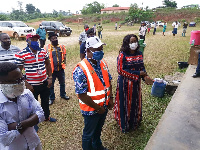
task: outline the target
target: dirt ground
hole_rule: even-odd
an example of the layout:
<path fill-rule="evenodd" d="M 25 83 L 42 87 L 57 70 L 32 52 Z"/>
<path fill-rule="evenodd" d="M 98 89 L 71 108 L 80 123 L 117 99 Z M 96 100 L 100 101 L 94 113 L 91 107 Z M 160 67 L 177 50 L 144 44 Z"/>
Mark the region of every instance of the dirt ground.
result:
<path fill-rule="evenodd" d="M 55 87 L 56 101 L 50 108 L 52 116 L 59 119 L 56 123 L 56 128 L 54 124 L 46 123 L 47 122 L 40 124 L 39 135 L 41 139 L 43 145 L 43 149 L 45 150 L 49 149 L 53 149 L 54 147 L 62 149 L 71 150 L 79 150 L 81 146 L 81 140 L 82 128 L 81 124 L 83 124 L 83 119 L 80 120 L 81 116 L 80 111 L 78 106 L 78 102 L 74 102 L 73 100 L 77 100 L 74 89 L 74 82 L 72 78 L 72 71 L 75 66 L 80 60 L 79 56 L 78 58 L 73 58 L 72 61 L 69 57 L 67 60 L 67 65 L 65 70 L 66 92 L 70 96 L 70 100 L 66 101 L 60 98 L 59 97 L 60 90 L 59 85 L 57 80 L 55 83 Z M 113 48 L 114 50 L 108 54 L 105 53 L 104 58 L 107 62 L 109 67 L 110 72 L 115 82 L 118 75 L 117 70 L 117 56 L 119 52 L 119 44 Z M 78 44 L 79 32 L 73 32 L 71 36 L 65 37 L 58 37 L 59 44 L 64 44 L 66 47 L 66 49 L 71 46 L 79 46 Z M 120 35 L 125 35 L 130 34 L 130 31 L 125 31 L 122 30 L 118 32 L 106 31 L 103 32 L 103 39 L 102 41 L 106 43 L 106 39 L 110 39 L 111 35 L 116 37 Z M 103 128 L 110 128 L 109 125 L 111 124 L 113 128 L 118 128 L 114 133 L 120 134 L 120 131 L 113 117 L 112 110 L 108 114 L 106 122 Z M 21 49 L 26 47 L 26 41 L 12 41 L 12 44 L 17 46 Z M 106 135 L 113 141 L 118 142 L 117 139 L 111 139 L 116 136 L 108 135 L 113 133 L 105 131 L 104 129 L 102 135 Z M 64 132 L 68 132 L 71 137 L 63 137 L 55 131 Z M 69 125 L 73 125 L 73 130 L 70 130 L 66 127 Z M 166 35 L 171 35 L 171 31 L 167 32 L 166 31 Z M 133 33 L 137 34 L 139 31 L 131 31 Z M 161 35 L 162 33 L 158 31 L 157 35 Z M 46 44 L 50 43 L 47 38 Z M 42 130 L 46 130 L 44 131 L 48 133 L 42 133 Z M 113 93 L 115 93 L 115 88 L 113 88 Z M 113 144 L 111 149 L 115 149 Z M 52 138 L 54 135 L 57 139 Z M 110 145 L 105 142 L 104 144 Z M 113 45 L 116 43 L 113 41 Z M 70 111 L 64 111 L 68 109 Z M 79 51 L 78 47 L 76 50 Z M 39 23 L 35 23 L 36 25 Z M 48 129 L 46 129 L 47 127 L 48 125 Z M 113 84 L 116 85 L 116 83 Z"/>

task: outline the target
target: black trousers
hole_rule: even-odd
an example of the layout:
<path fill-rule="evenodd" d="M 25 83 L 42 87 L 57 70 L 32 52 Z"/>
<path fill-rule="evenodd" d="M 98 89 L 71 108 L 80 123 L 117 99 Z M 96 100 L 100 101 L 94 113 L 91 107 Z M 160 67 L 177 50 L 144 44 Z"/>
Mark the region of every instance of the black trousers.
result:
<path fill-rule="evenodd" d="M 40 48 L 43 48 L 45 44 L 46 40 L 47 39 L 44 40 L 40 39 Z"/>
<path fill-rule="evenodd" d="M 44 112 L 45 119 L 49 119 L 48 118 L 50 114 L 49 105 L 49 101 L 50 89 L 47 87 L 48 83 L 47 81 L 44 81 L 43 84 L 39 85 L 33 85 L 34 90 L 33 94 L 36 100 L 38 100 L 38 95 L 40 95 L 41 101 L 41 106 Z"/>

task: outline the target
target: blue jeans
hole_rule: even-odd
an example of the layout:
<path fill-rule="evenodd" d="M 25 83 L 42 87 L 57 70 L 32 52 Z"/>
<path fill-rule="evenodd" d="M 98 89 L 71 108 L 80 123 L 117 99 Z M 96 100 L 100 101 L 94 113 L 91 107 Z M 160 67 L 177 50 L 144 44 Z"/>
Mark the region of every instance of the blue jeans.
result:
<path fill-rule="evenodd" d="M 157 28 L 154 28 L 153 35 L 155 35 L 156 29 Z"/>
<path fill-rule="evenodd" d="M 98 35 L 99 39 L 101 38 L 102 40 L 102 36 L 101 31 L 98 31 Z"/>
<path fill-rule="evenodd" d="M 59 70 L 61 71 L 54 71 L 52 75 L 52 86 L 50 88 L 50 98 L 49 96 L 50 100 L 55 100 L 54 85 L 56 79 L 57 77 L 60 85 L 60 97 L 64 97 L 66 95 L 65 88 L 65 74 L 64 69 Z"/>
<path fill-rule="evenodd" d="M 107 111 L 103 114 L 87 115 L 83 115 L 84 119 L 84 122 L 85 126 L 83 130 L 82 141 L 82 146 L 83 150 L 99 150 L 101 148 L 102 144 L 100 137 L 101 135 L 102 128 L 104 124 L 108 110 L 105 110 Z"/>
<path fill-rule="evenodd" d="M 196 70 L 196 74 L 200 74 L 200 54 L 199 52 L 198 62 Z"/>

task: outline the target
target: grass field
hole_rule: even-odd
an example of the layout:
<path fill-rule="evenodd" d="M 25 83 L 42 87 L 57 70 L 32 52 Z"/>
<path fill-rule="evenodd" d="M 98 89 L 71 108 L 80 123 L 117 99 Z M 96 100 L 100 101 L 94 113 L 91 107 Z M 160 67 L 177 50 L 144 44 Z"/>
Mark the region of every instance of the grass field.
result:
<path fill-rule="evenodd" d="M 67 49 L 67 66 L 65 70 L 66 76 L 66 92 L 72 98 L 68 101 L 59 98 L 59 85 L 56 81 L 56 89 L 55 87 L 56 97 L 55 103 L 50 108 L 52 117 L 55 117 L 58 121 L 55 123 L 44 122 L 39 125 L 40 128 L 38 133 L 41 139 L 44 150 L 81 150 L 81 141 L 83 125 L 83 119 L 80 112 L 78 101 L 74 91 L 74 83 L 72 77 L 72 70 L 80 60 L 79 55 L 78 37 L 83 28 L 83 26 L 72 24 L 67 25 L 73 29 L 73 34 L 69 37 L 59 37 L 59 44 L 65 44 Z M 162 98 L 151 97 L 151 86 L 148 86 L 142 83 L 143 102 L 143 120 L 140 126 L 137 130 L 125 134 L 121 132 L 113 116 L 113 112 L 109 110 L 102 134 L 102 140 L 104 145 L 110 150 L 143 150 L 155 129 L 172 96 L 166 95 Z M 191 30 L 195 30 L 199 29 L 199 26 L 193 28 L 189 27 L 187 30 L 186 37 L 181 37 L 182 27 L 178 28 L 178 33 L 174 38 L 171 33 L 172 29 L 171 25 L 169 22 L 166 32 L 166 36 L 162 36 L 162 28 L 157 29 L 156 35 L 152 35 L 152 29 L 150 34 L 146 36 L 146 40 L 147 46 L 144 52 L 144 61 L 147 72 L 151 78 L 162 78 L 166 75 L 171 75 L 180 70 L 178 68 L 177 61 L 187 61 L 189 57 L 189 51 L 190 47 L 189 43 Z M 103 37 L 102 41 L 107 44 L 104 48 L 105 53 L 104 57 L 108 64 L 110 72 L 113 78 L 112 85 L 113 83 L 113 93 L 115 94 L 117 79 L 116 61 L 122 41 L 124 36 L 132 33 L 138 35 L 139 24 L 132 27 L 122 26 L 120 30 L 114 31 L 114 24 L 103 25 Z M 12 41 L 12 44 L 22 48 L 26 46 L 24 41 Z"/>

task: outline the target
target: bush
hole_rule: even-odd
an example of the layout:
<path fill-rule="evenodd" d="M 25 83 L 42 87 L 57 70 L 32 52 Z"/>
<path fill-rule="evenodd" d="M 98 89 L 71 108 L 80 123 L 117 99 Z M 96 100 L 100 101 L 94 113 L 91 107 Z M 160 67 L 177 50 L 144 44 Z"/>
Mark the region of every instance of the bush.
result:
<path fill-rule="evenodd" d="M 104 20 L 103 19 L 102 24 L 110 23 L 110 20 Z"/>
<path fill-rule="evenodd" d="M 195 21 L 196 23 L 200 22 L 200 18 L 199 17 L 195 17 Z"/>

